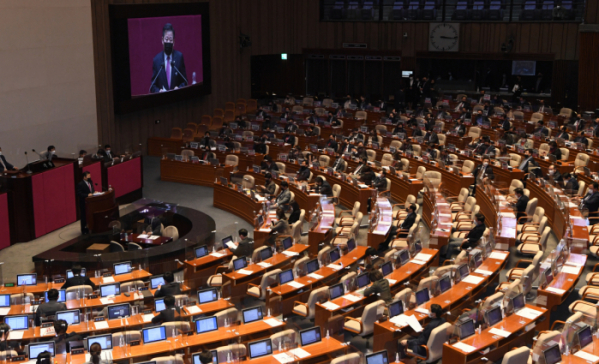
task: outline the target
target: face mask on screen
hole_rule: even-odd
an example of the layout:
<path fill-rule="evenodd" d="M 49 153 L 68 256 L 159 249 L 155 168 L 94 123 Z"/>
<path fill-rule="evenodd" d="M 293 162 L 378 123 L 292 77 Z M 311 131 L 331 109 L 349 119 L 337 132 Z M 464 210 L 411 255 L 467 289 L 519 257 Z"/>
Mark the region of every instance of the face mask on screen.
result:
<path fill-rule="evenodd" d="M 164 50 L 167 55 L 170 55 L 172 53 L 173 49 L 173 43 L 164 43 Z"/>

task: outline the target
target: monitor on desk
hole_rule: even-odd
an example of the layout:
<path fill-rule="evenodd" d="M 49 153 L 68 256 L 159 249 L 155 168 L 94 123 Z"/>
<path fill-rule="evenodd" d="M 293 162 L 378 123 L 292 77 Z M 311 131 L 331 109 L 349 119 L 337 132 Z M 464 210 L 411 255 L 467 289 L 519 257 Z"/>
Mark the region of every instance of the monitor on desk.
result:
<path fill-rule="evenodd" d="M 101 285 L 100 287 L 101 297 L 114 296 L 120 295 L 120 283 L 110 283 L 112 284 Z"/>
<path fill-rule="evenodd" d="M 467 264 L 462 264 L 462 265 L 458 267 L 458 272 L 460 276 L 460 280 L 462 280 L 469 275 L 469 268 Z"/>
<path fill-rule="evenodd" d="M 80 323 L 80 313 L 79 309 L 72 309 L 74 310 L 58 311 L 56 313 L 56 320 L 65 320 L 69 325 L 78 324 Z"/>
<path fill-rule="evenodd" d="M 502 318 L 501 307 L 498 306 L 493 308 L 486 312 L 486 317 L 488 326 L 492 326 L 496 324 L 502 320 Z"/>
<path fill-rule="evenodd" d="M 552 268 L 550 267 L 544 271 L 545 282 L 547 286 L 553 281 L 553 277 Z"/>
<path fill-rule="evenodd" d="M 344 293 L 343 283 L 338 283 L 329 287 L 329 299 L 332 300 L 333 300 L 343 295 Z"/>
<path fill-rule="evenodd" d="M 59 291 L 58 289 L 59 295 L 57 302 L 65 302 L 66 300 L 66 292 L 64 289 L 60 289 Z M 43 293 L 45 294 L 45 302 L 49 302 L 48 295 L 48 291 L 47 291 Z M 0 307 L 2 307 L 1 305 Z"/>
<path fill-rule="evenodd" d="M 392 261 L 388 261 L 381 266 L 381 271 L 384 277 L 392 273 L 393 271 L 393 263 Z"/>
<path fill-rule="evenodd" d="M 195 352 L 192 356 L 192 364 L 202 364 L 202 362 L 200 360 L 200 352 L 196 353 Z M 210 352 L 212 356 L 212 364 L 218 364 L 218 355 L 217 350 L 211 350 Z M 151 364 L 149 363 L 140 363 L 143 364 Z M 155 362 L 152 364 L 156 364 Z"/>
<path fill-rule="evenodd" d="M 128 262 L 114 263 L 114 274 L 117 275 L 127 274 L 131 272 L 132 268 L 131 261 L 126 261 Z"/>
<path fill-rule="evenodd" d="M 321 341 L 321 335 L 320 326 L 310 328 L 306 329 L 300 331 L 300 340 L 301 346 L 305 346 L 316 343 Z"/>
<path fill-rule="evenodd" d="M 271 248 L 269 247 L 265 248 L 260 251 L 260 255 L 261 261 L 264 261 L 272 257 L 273 256 L 273 252 Z"/>
<path fill-rule="evenodd" d="M 242 258 L 235 259 L 233 262 L 233 267 L 235 271 L 243 269 L 247 267 L 247 262 L 245 257 L 240 257 Z"/>
<path fill-rule="evenodd" d="M 211 317 L 201 318 L 196 321 L 196 333 L 199 334 L 210 332 L 218 330 L 218 322 L 216 317 L 214 316 L 209 316 Z"/>
<path fill-rule="evenodd" d="M 372 354 L 366 355 L 365 362 L 367 364 L 388 364 L 387 350 L 383 350 Z"/>
<path fill-rule="evenodd" d="M 4 295 L 0 295 L 0 307 L 9 307 L 11 306 L 10 295 L 8 294 L 2 294 Z"/>
<path fill-rule="evenodd" d="M 578 331 L 577 334 L 579 340 L 580 350 L 581 350 L 585 347 L 593 342 L 593 338 L 592 334 L 591 327 L 587 325 Z"/>
<path fill-rule="evenodd" d="M 37 285 L 37 276 L 34 272 L 34 274 L 18 274 L 17 277 L 17 286 L 33 286 Z"/>
<path fill-rule="evenodd" d="M 166 309 L 165 303 L 164 302 L 164 298 L 156 298 L 155 301 L 154 305 L 155 307 L 154 311 L 158 313 Z"/>
<path fill-rule="evenodd" d="M 70 270 L 66 270 L 67 279 L 73 278 L 74 276 L 73 271 L 69 269 Z M 82 268 L 80 274 L 80 276 L 85 277 L 86 275 L 86 268 Z"/>
<path fill-rule="evenodd" d="M 29 360 L 37 359 L 38 355 L 46 351 L 50 353 L 53 358 L 55 355 L 55 341 L 46 341 L 48 342 L 30 343 L 28 346 L 28 356 Z"/>
<path fill-rule="evenodd" d="M 227 243 L 232 243 L 233 241 L 232 236 L 228 236 L 226 237 L 222 239 L 221 238 L 222 244 L 223 246 L 227 246 Z"/>
<path fill-rule="evenodd" d="M 88 352 L 92 344 L 96 343 L 100 344 L 102 350 L 110 350 L 113 348 L 112 343 L 112 334 L 104 334 L 106 335 L 91 336 L 86 339 L 87 343 L 87 348 Z"/>
<path fill-rule="evenodd" d="M 397 264 L 398 262 L 400 266 L 402 266 L 409 262 L 410 258 L 410 256 L 408 250 L 404 249 L 403 249 L 398 252 L 397 260 Z"/>
<path fill-rule="evenodd" d="M 463 340 L 475 334 L 475 328 L 474 321 L 473 319 L 469 319 L 465 321 L 458 324 L 459 329 L 458 334 L 459 332 L 459 340 Z"/>
<path fill-rule="evenodd" d="M 283 250 L 287 250 L 291 248 L 293 245 L 293 239 L 290 237 L 283 239 L 281 243 L 283 247 Z"/>
<path fill-rule="evenodd" d="M 195 253 L 196 259 L 199 258 L 203 257 L 207 255 L 208 255 L 208 249 L 206 245 L 201 245 L 203 246 L 198 247 L 195 249 Z"/>
<path fill-rule="evenodd" d="M 447 291 L 451 288 L 451 279 L 450 275 L 445 275 L 439 280 L 439 284 L 440 292 L 443 293 Z"/>
<path fill-rule="evenodd" d="M 217 301 L 218 299 L 218 293 L 216 288 L 209 288 L 211 289 L 207 289 L 198 291 L 198 303 L 201 304 Z"/>
<path fill-rule="evenodd" d="M 354 250 L 356 246 L 355 240 L 356 239 L 352 238 L 348 240 L 346 244 L 347 246 L 348 252 L 350 252 Z"/>
<path fill-rule="evenodd" d="M 293 270 L 292 269 L 288 269 L 284 271 L 283 270 L 280 274 L 279 272 L 279 284 L 282 285 L 294 280 Z"/>
<path fill-rule="evenodd" d="M 329 252 L 330 262 L 332 263 L 340 259 L 340 252 L 339 248 L 335 248 Z"/>
<path fill-rule="evenodd" d="M 559 344 L 554 344 L 554 345 L 547 349 L 543 351 L 543 353 L 545 360 L 545 364 L 556 364 L 562 361 L 561 354 Z"/>
<path fill-rule="evenodd" d="M 516 312 L 520 310 L 525 307 L 525 297 L 523 293 L 521 293 L 512 298 L 512 304 L 514 312 Z"/>
<path fill-rule="evenodd" d="M 165 341 L 166 339 L 166 327 L 164 326 L 158 326 L 156 327 L 146 328 L 142 330 L 143 336 L 143 340 L 144 344 L 147 344 L 156 342 Z"/>
<path fill-rule="evenodd" d="M 125 304 L 121 304 L 113 305 L 107 307 L 108 315 L 108 319 L 111 320 L 120 318 L 129 317 L 131 316 L 131 308 L 130 304 L 126 303 Z"/>
<path fill-rule="evenodd" d="M 478 252 L 473 256 L 472 260 L 473 258 L 474 267 L 475 269 L 479 267 L 483 263 L 482 254 L 479 252 Z"/>
<path fill-rule="evenodd" d="M 394 302 L 389 305 L 389 318 L 390 318 L 401 315 L 404 312 L 403 301 L 399 300 L 395 302 Z"/>
<path fill-rule="evenodd" d="M 259 321 L 263 319 L 262 307 L 261 306 L 257 306 L 255 307 L 249 308 L 242 310 L 242 315 L 244 324 L 247 324 L 252 322 Z"/>
<path fill-rule="evenodd" d="M 264 216 L 260 215 L 259 217 L 258 215 L 257 223 L 257 227 L 260 228 L 263 226 L 264 222 Z"/>
<path fill-rule="evenodd" d="M 312 260 L 311 260 L 306 263 L 306 266 L 307 274 L 313 273 L 319 269 L 319 263 L 317 258 L 316 258 Z"/>
<path fill-rule="evenodd" d="M 28 317 L 27 315 L 19 315 L 17 316 L 6 316 L 4 319 L 4 323 L 5 323 L 10 326 L 10 327 L 12 331 L 19 330 L 27 330 L 29 322 Z"/>
<path fill-rule="evenodd" d="M 159 286 L 165 285 L 166 281 L 165 283 L 164 276 L 162 275 L 159 275 L 151 277 L 150 281 L 151 283 L 151 289 L 158 289 Z"/>
<path fill-rule="evenodd" d="M 366 272 L 357 276 L 356 281 L 359 289 L 364 287 L 371 283 L 367 272 Z"/>
<path fill-rule="evenodd" d="M 249 354 L 249 358 L 252 359 L 272 354 L 272 343 L 270 338 L 267 339 L 253 342 L 248 344 Z"/>
<path fill-rule="evenodd" d="M 429 301 L 430 299 L 430 294 L 428 288 L 425 288 L 421 290 L 416 292 L 416 302 L 417 306 L 419 306 Z"/>

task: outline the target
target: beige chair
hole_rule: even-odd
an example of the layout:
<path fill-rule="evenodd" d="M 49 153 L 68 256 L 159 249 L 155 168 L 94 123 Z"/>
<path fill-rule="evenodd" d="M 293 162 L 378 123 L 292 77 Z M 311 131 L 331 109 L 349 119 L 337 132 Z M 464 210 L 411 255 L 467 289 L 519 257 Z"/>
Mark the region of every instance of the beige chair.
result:
<path fill-rule="evenodd" d="M 504 192 L 507 192 L 508 195 L 513 196 L 515 195 L 515 189 L 520 188 L 524 188 L 524 185 L 522 181 L 515 179 L 513 179 L 510 185 L 507 190 L 505 189 L 500 189 Z"/>
<path fill-rule="evenodd" d="M 93 290 L 91 286 L 87 285 L 78 285 L 80 286 L 76 286 L 67 288 L 65 295 L 67 301 L 72 300 L 76 300 L 78 296 L 83 298 L 83 295 L 89 295 L 93 293 Z"/>
<path fill-rule="evenodd" d="M 322 100 L 322 105 L 326 108 L 331 108 L 333 103 L 334 103 L 334 100 L 330 98 L 326 98 Z"/>
<path fill-rule="evenodd" d="M 521 156 L 518 154 L 513 153 L 509 153 L 510 161 L 509 160 L 509 165 L 514 168 L 517 168 L 521 163 Z"/>
<path fill-rule="evenodd" d="M 272 249 L 270 246 L 264 245 L 257 248 L 252 252 L 252 257 L 251 255 L 252 262 L 257 263 L 261 261 L 261 253 L 263 250 Z"/>
<path fill-rule="evenodd" d="M 307 262 L 311 259 L 307 256 L 305 256 L 295 261 L 293 266 L 293 270 L 296 274 L 297 277 L 305 275 Z"/>
<path fill-rule="evenodd" d="M 326 155 L 320 155 L 320 156 L 318 160 L 321 167 L 328 167 L 330 162 L 330 157 Z"/>
<path fill-rule="evenodd" d="M 525 211 L 526 216 L 523 216 L 518 219 L 517 232 L 519 233 L 523 232 L 527 230 L 531 231 L 535 231 L 540 223 L 540 221 L 545 214 L 545 209 L 542 207 L 538 207 L 538 199 L 534 198 L 527 203 L 527 207 Z M 519 223 L 524 222 L 521 224 Z"/>
<path fill-rule="evenodd" d="M 438 134 L 439 143 L 438 144 L 442 146 L 445 146 L 446 140 L 446 135 L 444 134 Z M 437 155 L 439 155 L 438 153 Z"/>
<path fill-rule="evenodd" d="M 396 293 L 393 299 L 394 302 L 398 301 L 402 301 L 403 303 L 404 308 L 406 311 L 412 307 L 416 303 L 415 298 L 413 292 L 411 288 L 406 288 L 400 291 L 401 292 Z"/>
<path fill-rule="evenodd" d="M 382 316 L 385 305 L 385 301 L 379 300 L 367 305 L 364 309 L 361 318 L 356 318 L 345 316 L 344 328 L 345 330 L 359 335 L 363 337 L 372 334 L 374 327 L 374 323 Z"/>
<path fill-rule="evenodd" d="M 194 156 L 194 151 L 192 150 L 185 149 L 181 151 L 181 155 L 182 155 L 184 160 L 188 160 L 192 157 Z"/>
<path fill-rule="evenodd" d="M 331 364 L 360 364 L 360 354 L 356 353 L 353 353 L 349 354 L 343 355 L 334 359 L 329 363 Z"/>
<path fill-rule="evenodd" d="M 589 159 L 590 159 L 588 155 L 584 153 L 578 153 L 574 162 L 575 169 L 575 173 L 583 172 L 583 168 L 588 166 Z"/>
<path fill-rule="evenodd" d="M 229 360 L 233 361 L 234 360 L 240 360 L 247 355 L 247 350 L 245 344 L 232 344 L 230 345 L 224 346 L 217 348 L 217 355 L 219 363 L 225 363 Z"/>
<path fill-rule="evenodd" d="M 126 345 L 130 345 L 131 342 L 140 341 L 141 339 L 141 335 L 140 331 L 132 330 L 127 330 L 129 331 L 114 333 L 112 335 L 112 341 L 118 345 L 118 343 L 120 343 L 121 338 L 123 338 Z M 168 336 L 168 331 L 167 334 Z"/>
<path fill-rule="evenodd" d="M 467 174 L 468 174 L 472 173 L 475 167 L 475 165 L 473 161 L 469 160 L 465 160 L 462 166 L 462 170 L 461 168 L 462 173 Z"/>
<path fill-rule="evenodd" d="M 362 111 L 360 110 L 361 111 L 356 111 L 354 117 L 355 115 L 355 119 L 360 120 L 366 120 L 367 118 L 367 113 L 366 111 Z"/>
<path fill-rule="evenodd" d="M 383 167 L 392 165 L 393 161 L 394 161 L 393 156 L 389 153 L 384 153 L 381 160 L 381 166 Z"/>
<path fill-rule="evenodd" d="M 561 160 L 566 161 L 568 160 L 569 156 L 569 152 L 570 152 L 568 148 L 560 148 L 561 154 Z"/>
<path fill-rule="evenodd" d="M 572 109 L 568 108 L 561 108 L 558 116 L 561 116 L 566 118 L 570 118 L 572 114 Z"/>
<path fill-rule="evenodd" d="M 469 196 L 466 200 L 461 211 L 456 212 L 452 213 L 452 221 L 458 221 L 458 219 L 461 219 L 466 220 L 461 217 L 465 215 L 469 217 L 470 214 L 476 204 L 476 198 L 473 196 Z"/>
<path fill-rule="evenodd" d="M 444 343 L 448 341 L 449 336 L 449 332 L 452 326 L 448 323 L 444 323 L 432 331 L 426 346 L 423 346 L 426 350 L 427 355 L 423 357 L 419 356 L 419 355 L 408 350 L 407 355 L 421 360 L 426 363 L 430 363 L 435 362 L 442 358 L 443 348 Z"/>
<path fill-rule="evenodd" d="M 408 172 L 409 170 L 409 160 L 406 158 L 401 158 L 400 163 L 401 161 L 401 170 L 404 172 Z"/>
<path fill-rule="evenodd" d="M 417 215 L 415 219 L 414 223 L 410 228 L 409 230 L 398 230 L 398 234 L 405 234 L 414 236 L 419 228 L 419 224 L 421 219 L 421 215 Z M 399 250 L 400 249 L 407 248 L 408 246 L 408 239 L 406 238 L 396 238 L 391 241 L 391 247 Z M 399 225 L 398 228 L 399 229 Z"/>
<path fill-rule="evenodd" d="M 442 176 L 441 172 L 433 171 L 426 171 L 424 174 L 424 179 L 428 179 L 434 187 L 438 189 L 440 185 L 442 180 Z"/>
<path fill-rule="evenodd" d="M 321 107 L 318 107 L 314 109 L 315 113 L 319 116 L 324 116 L 326 115 L 326 111 L 325 109 Z"/>
<path fill-rule="evenodd" d="M 310 97 L 304 97 L 302 101 L 302 105 L 307 106 L 313 106 L 314 102 L 314 98 Z"/>
<path fill-rule="evenodd" d="M 333 202 L 334 204 L 338 204 L 341 191 L 341 186 L 338 184 L 334 184 L 332 188 L 332 192 Z"/>
<path fill-rule="evenodd" d="M 286 166 L 284 163 L 280 162 L 275 162 L 275 163 L 277 166 L 280 174 L 285 174 Z"/>
<path fill-rule="evenodd" d="M 534 123 L 538 123 L 538 121 L 542 121 L 544 117 L 545 116 L 541 113 L 535 112 L 537 113 L 533 113 L 530 120 L 531 121 Z"/>
<path fill-rule="evenodd" d="M 255 185 L 255 180 L 254 176 L 247 174 L 243 176 L 242 187 L 244 189 L 254 189 Z"/>
<path fill-rule="evenodd" d="M 357 215 L 360 210 L 361 205 L 359 201 L 355 201 L 354 205 L 352 210 L 343 210 L 338 213 L 337 217 L 335 222 L 337 226 L 349 226 L 353 225 L 353 223 Z"/>
<path fill-rule="evenodd" d="M 150 359 L 153 362 L 155 362 L 155 364 L 184 364 L 183 356 L 179 354 L 175 354 L 175 355 L 159 357 Z"/>
<path fill-rule="evenodd" d="M 534 255 L 545 250 L 547 243 L 548 237 L 551 232 L 551 228 L 547 225 L 540 236 L 534 236 L 530 234 L 525 239 L 517 248 L 520 253 L 524 255 Z"/>
<path fill-rule="evenodd" d="M 225 320 L 228 325 L 232 325 L 238 321 L 239 313 L 237 309 L 238 308 L 233 307 L 228 309 L 222 310 L 218 312 L 214 315 L 217 319 L 217 323 L 219 327 L 223 327 L 227 325 L 225 325 Z"/>
<path fill-rule="evenodd" d="M 375 151 L 371 149 L 367 149 L 366 152 L 368 161 L 370 162 L 374 162 L 376 159 L 376 153 Z"/>
<path fill-rule="evenodd" d="M 317 302 L 326 302 L 329 298 L 329 286 L 324 286 L 319 288 L 318 288 L 311 291 L 306 303 L 304 303 L 297 301 L 294 302 L 294 306 L 292 312 L 300 316 L 310 319 L 314 319 L 315 310 L 315 306 Z"/>
<path fill-rule="evenodd" d="M 475 204 L 470 213 L 466 211 L 458 213 L 457 220 L 452 223 L 453 228 L 458 231 L 461 232 L 472 230 L 475 227 L 473 222 L 475 218 L 476 214 L 480 213 L 480 206 Z M 457 232 L 452 235 L 455 238 L 462 238 L 464 237 L 463 233 L 457 233 Z"/>
<path fill-rule="evenodd" d="M 32 304 L 35 298 L 33 294 L 31 293 L 17 293 L 19 294 L 14 294 L 10 295 L 10 304 L 13 305 L 24 305 L 27 301 Z M 85 286 L 88 287 L 90 286 Z"/>
<path fill-rule="evenodd" d="M 173 226 L 175 225 L 170 225 L 165 228 L 163 235 L 165 237 L 169 237 L 173 239 L 173 241 L 175 241 L 179 239 L 179 233 L 177 227 Z"/>
<path fill-rule="evenodd" d="M 285 347 L 289 348 L 294 347 L 297 342 L 298 333 L 292 329 L 287 329 L 274 334 L 270 336 L 271 341 L 273 348 Z"/>
<path fill-rule="evenodd" d="M 421 146 L 418 144 L 412 144 L 412 149 L 414 157 L 415 156 L 421 156 Z"/>
<path fill-rule="evenodd" d="M 529 362 L 531 350 L 527 347 L 521 347 L 512 350 L 506 353 L 502 359 L 501 364 L 523 364 Z"/>
<path fill-rule="evenodd" d="M 329 256 L 329 252 L 331 251 L 331 247 L 329 246 L 325 246 L 317 252 L 317 259 L 324 265 L 328 264 Z"/>
<path fill-rule="evenodd" d="M 424 175 L 425 171 L 426 173 L 426 168 L 423 166 L 419 166 L 417 169 L 416 174 L 412 176 L 414 177 L 412 178 L 421 179 L 422 179 Z"/>
<path fill-rule="evenodd" d="M 0 351 L 0 360 L 4 361 L 8 359 L 6 358 L 11 358 L 19 356 L 18 355 L 18 353 L 14 350 L 9 350 L 7 351 Z"/>
<path fill-rule="evenodd" d="M 522 228 L 523 231 L 519 234 L 518 234 L 516 239 L 522 241 L 526 239 L 533 241 L 538 241 L 540 236 L 544 230 L 548 223 L 548 218 L 545 216 L 543 216 L 538 224 L 526 223 L 526 226 Z"/>
<path fill-rule="evenodd" d="M 585 195 L 586 187 L 586 183 L 584 181 L 580 181 L 579 184 L 579 188 L 577 193 L 578 197 L 583 198 Z"/>
<path fill-rule="evenodd" d="M 352 236 L 357 240 L 359 233 L 360 223 L 362 219 L 362 214 L 363 213 L 359 212 L 356 218 L 351 226 L 347 226 L 337 227 L 335 230 L 336 234 L 336 238 L 344 238 L 340 241 L 337 239 L 333 239 L 335 240 L 331 243 L 338 246 L 340 244 L 345 245 L 347 240 Z"/>
<path fill-rule="evenodd" d="M 239 159 L 238 156 L 234 155 L 227 155 L 225 159 L 225 163 L 223 163 L 227 166 L 231 166 L 236 167 L 238 166 Z"/>
<path fill-rule="evenodd" d="M 301 242 L 302 225 L 303 221 L 300 215 L 300 219 L 292 224 L 291 227 L 291 236 L 296 244 Z"/>
<path fill-rule="evenodd" d="M 244 130 L 246 131 L 243 131 L 242 135 L 244 139 L 247 138 L 253 138 L 254 134 L 252 131 Z"/>
<path fill-rule="evenodd" d="M 481 128 L 479 127 L 471 126 L 469 129 L 468 135 L 466 136 L 471 137 L 474 139 L 478 139 L 480 137 L 481 133 Z"/>
<path fill-rule="evenodd" d="M 398 140 L 392 140 L 389 145 L 389 147 L 395 148 L 396 150 L 400 150 L 402 146 L 402 142 Z"/>
<path fill-rule="evenodd" d="M 467 188 L 461 188 L 459 195 L 455 196 L 451 196 L 447 198 L 450 199 L 456 199 L 455 201 L 451 202 L 450 203 L 450 208 L 452 212 L 458 212 L 463 210 L 463 206 L 465 202 L 469 195 L 469 192 Z"/>
<path fill-rule="evenodd" d="M 144 288 L 145 288 L 145 285 L 143 281 L 139 280 L 134 280 L 136 281 L 133 281 L 121 283 L 120 290 L 122 292 L 128 292 L 139 291 Z"/>

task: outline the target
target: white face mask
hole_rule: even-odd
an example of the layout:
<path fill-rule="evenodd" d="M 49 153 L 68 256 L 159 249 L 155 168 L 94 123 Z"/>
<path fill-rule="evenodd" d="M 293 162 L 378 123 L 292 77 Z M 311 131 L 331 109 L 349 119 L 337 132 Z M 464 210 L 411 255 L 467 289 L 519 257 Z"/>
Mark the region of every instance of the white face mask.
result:
<path fill-rule="evenodd" d="M 56 152 L 55 151 L 51 151 L 50 154 L 54 155 Z"/>
<path fill-rule="evenodd" d="M 487 162 L 483 162 L 483 166 L 485 167 L 489 165 L 488 164 Z"/>
<path fill-rule="evenodd" d="M 554 174 L 555 171 L 554 170 L 550 170 L 548 171 L 550 175 Z"/>

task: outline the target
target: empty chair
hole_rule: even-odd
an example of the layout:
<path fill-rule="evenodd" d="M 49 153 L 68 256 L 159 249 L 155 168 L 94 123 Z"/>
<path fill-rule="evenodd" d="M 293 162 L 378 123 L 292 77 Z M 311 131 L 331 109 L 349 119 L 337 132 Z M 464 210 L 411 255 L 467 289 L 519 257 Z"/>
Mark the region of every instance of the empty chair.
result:
<path fill-rule="evenodd" d="M 324 167 L 328 167 L 330 162 L 330 157 L 326 155 L 320 155 L 319 159 L 318 159 L 320 166 Z"/>
<path fill-rule="evenodd" d="M 441 184 L 442 176 L 441 172 L 433 171 L 426 171 L 423 176 L 424 179 L 428 179 L 435 188 L 439 188 L 440 184 Z"/>
<path fill-rule="evenodd" d="M 354 205 L 352 209 L 353 210 L 343 210 L 338 213 L 336 220 L 336 225 L 339 226 L 351 226 L 353 223 L 357 215 L 360 210 L 361 205 L 359 201 L 355 201 Z"/>
<path fill-rule="evenodd" d="M 177 227 L 176 227 L 172 225 L 171 226 L 167 226 L 164 230 L 163 236 L 172 238 L 174 242 L 175 241 L 179 239 L 179 233 Z"/>
<path fill-rule="evenodd" d="M 412 144 L 412 149 L 414 157 L 415 156 L 420 156 L 421 154 L 421 146 L 417 144 Z"/>
<path fill-rule="evenodd" d="M 110 241 L 109 248 L 110 252 L 121 252 L 125 251 L 124 247 L 119 243 L 118 242 Z"/>
<path fill-rule="evenodd" d="M 194 129 L 187 128 L 183 130 L 183 133 L 181 139 L 185 142 L 189 142 L 193 141 L 196 134 L 196 130 Z"/>
<path fill-rule="evenodd" d="M 245 175 L 243 176 L 242 187 L 244 189 L 254 189 L 255 185 L 255 180 L 254 176 L 250 175 Z"/>
<path fill-rule="evenodd" d="M 230 166 L 237 167 L 239 162 L 239 157 L 235 155 L 227 155 L 225 159 L 225 164 L 226 166 Z"/>
<path fill-rule="evenodd" d="M 139 291 L 144 288 L 145 288 L 145 285 L 143 281 L 139 280 L 134 280 L 136 281 L 133 281 L 121 283 L 120 291 L 123 292 L 130 292 Z"/>
<path fill-rule="evenodd" d="M 238 317 L 239 315 L 238 310 L 234 307 L 220 311 L 214 315 L 217 319 L 217 323 L 219 327 L 221 327 L 225 326 L 225 321 L 226 319 L 226 323 L 230 325 L 238 321 Z"/>
<path fill-rule="evenodd" d="M 381 166 L 388 166 L 392 165 L 393 161 L 393 156 L 389 153 L 385 153 L 382 158 L 381 161 Z"/>
<path fill-rule="evenodd" d="M 368 160 L 370 162 L 374 162 L 376 159 L 376 153 L 375 151 L 371 149 L 367 149 L 366 151 Z"/>
<path fill-rule="evenodd" d="M 534 198 L 527 203 L 526 216 L 520 217 L 518 222 L 525 222 L 522 224 L 517 224 L 517 232 L 521 233 L 527 231 L 536 231 L 541 221 L 545 214 L 545 209 L 541 207 L 537 207 L 538 199 Z M 528 214 L 534 211 L 532 216 Z M 535 201 L 531 202 L 532 200 L 537 200 Z"/>
<path fill-rule="evenodd" d="M 170 138 L 172 139 L 176 139 L 181 140 L 183 136 L 183 132 L 181 128 L 177 127 L 173 127 L 171 131 L 171 135 Z"/>
<path fill-rule="evenodd" d="M 425 345 L 426 352 L 426 356 L 421 356 L 415 353 L 410 350 L 407 351 L 407 355 L 415 358 L 420 359 L 427 363 L 437 362 L 442 356 L 444 343 L 448 341 L 449 337 L 448 332 L 452 325 L 448 323 L 444 323 L 433 330 L 432 331 L 429 338 L 426 347 Z"/>
<path fill-rule="evenodd" d="M 572 114 L 572 109 L 568 108 L 561 108 L 558 116 L 561 116 L 565 118 L 570 118 Z"/>
<path fill-rule="evenodd" d="M 217 348 L 218 363 L 225 363 L 229 360 L 234 360 L 239 359 L 246 356 L 247 354 L 246 346 L 243 344 L 233 344 L 224 346 Z M 155 363 L 158 364 L 160 363 Z"/>
<path fill-rule="evenodd" d="M 541 260 L 543 256 L 543 251 L 538 251 L 534 256 L 532 260 L 527 260 L 523 259 L 518 261 L 515 267 L 511 269 L 507 272 L 506 277 L 508 281 L 512 281 L 516 279 L 520 279 L 522 272 L 526 269 L 519 266 L 527 263 L 533 266 L 533 280 L 536 280 L 538 277 L 540 269 Z"/>
<path fill-rule="evenodd" d="M 477 139 L 480 137 L 481 133 L 481 128 L 479 127 L 470 127 L 469 130 L 467 137 L 472 137 L 473 139 Z"/>
<path fill-rule="evenodd" d="M 310 319 L 314 319 L 315 310 L 315 306 L 317 302 L 324 302 L 329 299 L 329 286 L 324 286 L 319 288 L 318 288 L 311 291 L 306 303 L 304 303 L 297 301 L 294 302 L 294 306 L 292 312 L 303 317 Z"/>
<path fill-rule="evenodd" d="M 34 295 L 31 293 L 17 293 L 19 294 L 14 294 L 10 295 L 10 304 L 13 305 L 24 305 L 26 302 L 33 303 L 34 299 Z M 88 287 L 90 286 L 85 286 Z"/>
<path fill-rule="evenodd" d="M 297 341 L 298 334 L 295 330 L 291 329 L 287 329 L 274 334 L 270 336 L 272 346 L 276 348 L 281 347 L 294 347 Z"/>
<path fill-rule="evenodd" d="M 67 288 L 65 295 L 67 301 L 71 300 L 75 300 L 84 296 L 85 295 L 89 295 L 93 293 L 93 290 L 91 286 L 87 285 L 79 285 L 81 286 L 76 286 Z"/>
<path fill-rule="evenodd" d="M 518 245 L 517 249 L 521 254 L 526 255 L 534 255 L 545 250 L 546 245 L 549 235 L 551 232 L 551 227 L 546 226 L 540 236 L 535 236 L 528 234 L 522 244 Z"/>
<path fill-rule="evenodd" d="M 332 188 L 332 198 L 333 202 L 335 205 L 339 203 L 339 199 L 341 191 L 341 186 L 338 184 L 334 184 Z"/>
<path fill-rule="evenodd" d="M 451 198 L 456 199 L 456 200 L 450 203 L 450 208 L 452 212 L 458 212 L 463 210 L 463 206 L 465 202 L 469 195 L 469 192 L 467 188 L 461 188 L 460 192 L 458 196 L 451 196 L 447 198 Z"/>
<path fill-rule="evenodd" d="M 361 111 L 356 111 L 355 116 L 356 119 L 359 120 L 366 120 L 367 118 L 367 112 L 365 111 L 359 110 Z"/>
<path fill-rule="evenodd" d="M 260 285 L 249 283 L 247 292 L 246 293 L 251 296 L 255 297 L 261 300 L 265 299 L 267 291 L 267 287 L 276 285 L 278 281 L 278 276 L 281 271 L 280 269 L 276 269 L 263 274 Z"/>
<path fill-rule="evenodd" d="M 155 364 L 184 364 L 184 362 L 183 357 L 179 354 L 175 354 L 177 355 L 166 356 L 154 358 L 151 359 L 152 362 L 155 362 Z"/>
<path fill-rule="evenodd" d="M 132 341 L 140 341 L 141 339 L 141 335 L 140 331 L 132 330 L 127 330 L 129 331 L 114 333 L 112 335 L 112 339 L 114 343 L 118 343 L 122 342 L 119 340 L 123 339 L 125 344 L 129 346 Z"/>
<path fill-rule="evenodd" d="M 474 170 L 475 166 L 474 162 L 470 160 L 465 160 L 462 166 L 462 173 L 466 174 L 470 174 Z"/>
<path fill-rule="evenodd" d="M 345 317 L 344 328 L 345 330 L 359 335 L 363 337 L 369 335 L 373 333 L 374 326 L 374 322 L 378 320 L 380 316 L 382 316 L 385 305 L 385 301 L 379 300 L 367 305 L 364 309 L 361 318 Z"/>
<path fill-rule="evenodd" d="M 461 211 L 456 212 L 452 213 L 452 221 L 457 221 L 462 218 L 462 216 L 466 215 L 468 218 L 463 220 L 467 220 L 476 203 L 476 198 L 472 196 L 468 196 L 466 200 Z"/>

